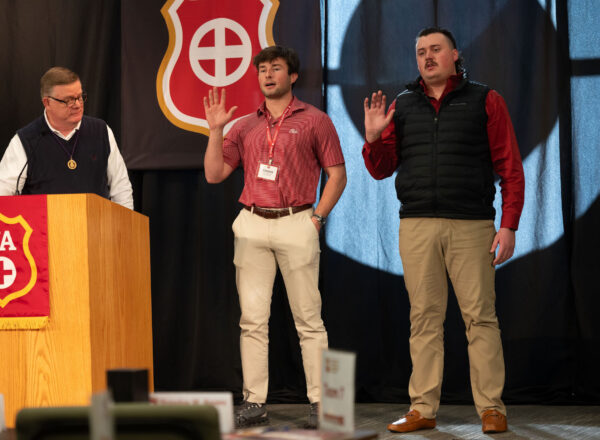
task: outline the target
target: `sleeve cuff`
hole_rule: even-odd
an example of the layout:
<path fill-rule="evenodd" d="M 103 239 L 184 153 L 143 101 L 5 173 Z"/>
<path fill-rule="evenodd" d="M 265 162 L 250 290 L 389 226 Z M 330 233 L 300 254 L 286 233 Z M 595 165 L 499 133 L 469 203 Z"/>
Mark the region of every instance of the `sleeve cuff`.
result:
<path fill-rule="evenodd" d="M 503 213 L 502 216 L 500 228 L 508 228 L 516 231 L 518 228 L 520 216 L 521 215 L 508 213 Z"/>

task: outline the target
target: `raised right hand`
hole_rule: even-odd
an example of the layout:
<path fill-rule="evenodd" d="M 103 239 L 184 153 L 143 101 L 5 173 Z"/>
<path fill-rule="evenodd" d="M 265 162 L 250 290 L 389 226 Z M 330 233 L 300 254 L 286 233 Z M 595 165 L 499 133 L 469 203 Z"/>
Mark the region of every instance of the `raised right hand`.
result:
<path fill-rule="evenodd" d="M 380 89 L 378 92 L 372 94 L 371 98 L 371 102 L 369 105 L 369 97 L 365 98 L 364 102 L 365 124 L 365 137 L 367 142 L 371 143 L 378 139 L 383 131 L 391 121 L 394 115 L 395 109 L 390 110 L 386 116 L 386 97 Z"/>
<path fill-rule="evenodd" d="M 223 129 L 226 124 L 232 119 L 233 113 L 237 110 L 238 106 L 233 106 L 227 111 L 225 106 L 226 94 L 224 87 L 221 91 L 221 96 L 219 100 L 218 90 L 214 86 L 213 89 L 208 91 L 208 97 L 203 98 L 206 119 L 210 130 L 217 129 Z"/>

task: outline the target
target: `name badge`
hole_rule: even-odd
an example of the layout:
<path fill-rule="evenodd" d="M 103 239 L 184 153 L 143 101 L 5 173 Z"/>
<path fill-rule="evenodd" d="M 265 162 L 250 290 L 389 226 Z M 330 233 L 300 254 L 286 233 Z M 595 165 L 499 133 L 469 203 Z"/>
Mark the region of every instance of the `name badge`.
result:
<path fill-rule="evenodd" d="M 260 163 L 259 166 L 257 177 L 260 179 L 271 181 L 275 181 L 277 176 L 278 171 L 278 167 L 276 166 L 263 163 Z"/>

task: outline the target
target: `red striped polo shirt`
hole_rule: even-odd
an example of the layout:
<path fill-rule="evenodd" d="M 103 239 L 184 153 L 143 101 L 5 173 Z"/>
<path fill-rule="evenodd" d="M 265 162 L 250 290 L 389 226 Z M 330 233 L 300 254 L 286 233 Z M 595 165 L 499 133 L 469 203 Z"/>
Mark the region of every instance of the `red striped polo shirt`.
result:
<path fill-rule="evenodd" d="M 278 172 L 275 182 L 258 178 L 259 163 L 268 163 L 269 149 L 266 132 L 267 122 L 265 102 L 253 113 L 247 115 L 235 123 L 224 139 L 223 152 L 224 161 L 234 169 L 241 165 L 244 170 L 244 187 L 239 200 L 243 205 L 276 208 L 313 204 L 316 199 L 316 192 L 321 169 L 345 163 L 338 136 L 333 124 L 327 115 L 313 106 L 294 98 L 290 110 L 284 120 L 276 140 L 273 155 L 273 165 L 278 167 Z M 275 136 L 276 126 L 280 119 L 271 119 L 270 124 L 271 136 Z"/>

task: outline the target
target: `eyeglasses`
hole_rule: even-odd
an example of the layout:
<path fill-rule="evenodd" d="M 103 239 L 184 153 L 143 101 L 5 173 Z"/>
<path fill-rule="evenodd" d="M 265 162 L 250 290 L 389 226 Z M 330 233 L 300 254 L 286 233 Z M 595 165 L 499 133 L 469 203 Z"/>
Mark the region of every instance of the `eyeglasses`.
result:
<path fill-rule="evenodd" d="M 72 107 L 73 106 L 78 102 L 82 104 L 82 103 L 86 102 L 87 98 L 87 94 L 83 92 L 80 96 L 74 97 L 69 97 L 64 99 L 59 99 L 51 96 L 47 96 L 47 97 L 52 99 L 63 104 L 68 107 Z"/>

